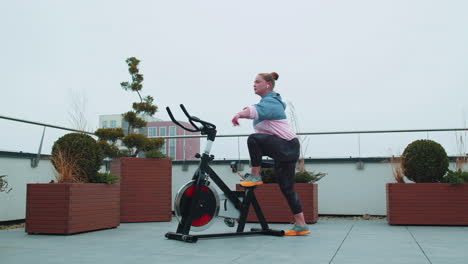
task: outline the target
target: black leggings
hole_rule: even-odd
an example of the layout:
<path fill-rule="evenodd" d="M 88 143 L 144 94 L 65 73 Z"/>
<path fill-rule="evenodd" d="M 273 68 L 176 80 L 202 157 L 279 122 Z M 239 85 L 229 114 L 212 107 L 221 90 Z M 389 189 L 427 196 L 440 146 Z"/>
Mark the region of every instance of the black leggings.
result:
<path fill-rule="evenodd" d="M 252 167 L 260 167 L 262 162 L 262 156 L 268 156 L 274 160 L 275 164 L 275 171 L 281 191 L 287 200 L 293 214 L 297 214 L 302 212 L 302 206 L 299 198 L 295 190 L 295 169 L 297 161 L 299 157 L 300 145 L 298 139 L 296 138 L 289 141 L 272 135 L 256 133 L 250 135 L 247 141 Z"/>

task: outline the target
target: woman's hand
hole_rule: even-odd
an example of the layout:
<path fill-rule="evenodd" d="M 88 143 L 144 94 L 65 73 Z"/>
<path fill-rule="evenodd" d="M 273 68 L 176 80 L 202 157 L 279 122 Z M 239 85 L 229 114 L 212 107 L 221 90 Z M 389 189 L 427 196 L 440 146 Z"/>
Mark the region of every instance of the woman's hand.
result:
<path fill-rule="evenodd" d="M 232 123 L 234 126 L 238 126 L 240 125 L 238 119 L 241 117 L 239 116 L 241 115 L 237 114 L 233 117 L 232 122 Z"/>
<path fill-rule="evenodd" d="M 239 126 L 240 125 L 238 119 L 241 118 L 249 118 L 250 114 L 250 111 L 248 107 L 246 107 L 242 109 L 244 110 L 236 114 L 232 120 L 232 124 L 235 126 Z"/>

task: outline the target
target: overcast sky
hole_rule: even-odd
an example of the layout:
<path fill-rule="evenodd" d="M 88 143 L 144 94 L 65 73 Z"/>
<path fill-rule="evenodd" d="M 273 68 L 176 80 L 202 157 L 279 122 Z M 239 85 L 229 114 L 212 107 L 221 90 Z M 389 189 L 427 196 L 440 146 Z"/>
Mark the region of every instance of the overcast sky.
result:
<path fill-rule="evenodd" d="M 252 132 L 251 121 L 244 120 L 238 128 L 229 123 L 233 115 L 244 107 L 259 102 L 253 91 L 253 81 L 257 73 L 275 71 L 279 73 L 276 89 L 285 100 L 294 104 L 301 132 L 446 128 L 466 128 L 468 102 L 468 1 L 442 0 L 321 0 L 257 1 L 249 0 L 227 1 L 214 0 L 182 1 L 89 1 L 0 1 L 1 54 L 0 115 L 69 127 L 73 126 L 68 114 L 77 98 L 85 98 L 87 119 L 90 132 L 98 128 L 98 116 L 104 114 L 118 114 L 128 111 L 138 98 L 136 94 L 122 90 L 119 83 L 130 79 L 124 59 L 134 56 L 141 60 L 140 71 L 145 77 L 142 95 L 152 95 L 159 110 L 155 117 L 167 120 L 166 105 L 176 109 L 181 102 L 195 115 L 217 125 L 219 134 L 243 134 Z M 457 154 L 456 133 L 435 133 L 346 136 L 314 136 L 309 139 L 307 156 L 317 157 L 346 156 L 382 156 L 401 153 L 413 139 L 430 138 L 439 141 L 450 154 Z M 42 131 L 41 127 L 0 120 L 0 149 L 16 151 L 37 152 Z M 213 149 L 215 155 L 238 156 L 237 149 L 231 154 L 225 151 L 238 145 L 237 139 L 220 139 Z M 53 142 L 66 132 L 47 128 L 43 153 L 49 153 Z M 239 141 L 245 154 L 245 137 Z"/>

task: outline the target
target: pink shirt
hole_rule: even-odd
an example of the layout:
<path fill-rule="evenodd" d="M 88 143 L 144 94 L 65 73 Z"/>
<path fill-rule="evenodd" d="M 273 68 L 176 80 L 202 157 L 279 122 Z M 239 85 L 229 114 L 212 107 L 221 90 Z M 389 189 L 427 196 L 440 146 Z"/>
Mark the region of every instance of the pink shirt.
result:
<path fill-rule="evenodd" d="M 281 120 L 266 120 L 262 121 L 253 127 L 256 133 L 267 134 L 277 136 L 288 141 L 298 137 L 297 136 L 291 127 L 286 119 Z M 249 119 L 254 119 L 258 120 L 258 114 L 255 106 L 248 106 L 249 112 L 250 114 Z"/>

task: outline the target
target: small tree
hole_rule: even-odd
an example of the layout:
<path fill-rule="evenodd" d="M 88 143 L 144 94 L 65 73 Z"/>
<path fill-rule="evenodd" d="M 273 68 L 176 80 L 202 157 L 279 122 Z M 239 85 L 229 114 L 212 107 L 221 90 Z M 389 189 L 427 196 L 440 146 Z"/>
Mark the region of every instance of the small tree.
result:
<path fill-rule="evenodd" d="M 148 122 L 137 116 L 142 113 L 151 116 L 155 114 L 157 110 L 157 106 L 153 104 L 154 99 L 150 96 L 143 98 L 140 92 L 143 87 L 142 83 L 144 79 L 142 74 L 139 71 L 138 64 L 139 66 L 140 61 L 134 57 L 131 57 L 126 60 L 128 66 L 128 70 L 132 78 L 132 82 L 123 82 L 120 84 L 123 89 L 127 91 L 129 90 L 137 93 L 140 99 L 140 102 L 135 102 L 132 106 L 133 110 L 126 113 L 122 114 L 124 120 L 129 124 L 127 133 L 129 134 L 135 128 L 141 128 L 146 126 Z"/>
<path fill-rule="evenodd" d="M 116 144 L 118 140 L 123 138 L 124 136 L 124 132 L 122 128 L 104 128 L 102 129 L 98 129 L 95 133 L 95 134 L 99 139 L 98 143 L 106 157 L 112 157 L 110 158 L 121 156 L 121 153 L 119 149 L 116 145 Z"/>
<path fill-rule="evenodd" d="M 305 154 L 307 150 L 309 141 L 307 137 L 298 135 L 298 139 L 300 143 L 300 155 L 299 157 L 297 170 L 302 173 L 306 172 L 305 165 Z M 299 121 L 297 117 L 295 108 L 293 103 L 292 102 L 288 102 L 289 109 L 290 123 L 296 133 L 300 131 Z"/>
<path fill-rule="evenodd" d="M 75 129 L 83 131 L 87 131 L 88 129 L 88 124 L 86 116 L 87 104 L 86 105 L 87 99 L 84 93 L 85 92 L 79 91 L 73 91 L 73 89 L 70 93 L 70 99 L 71 97 L 70 106 L 71 108 L 68 113 L 69 115 L 70 122 Z"/>
<path fill-rule="evenodd" d="M 458 136 L 456 133 L 456 143 L 458 154 L 455 161 L 455 171 L 449 170 L 446 176 L 444 177 L 443 182 L 446 182 L 452 184 L 457 184 L 468 183 L 468 172 L 463 169 L 468 161 L 468 160 L 466 152 L 466 144 L 463 135 Z M 466 133 L 465 136 L 466 138 Z"/>
<path fill-rule="evenodd" d="M 298 139 L 300 143 L 300 155 L 297 163 L 296 182 L 299 183 L 314 183 L 318 181 L 327 175 L 327 173 L 317 172 L 319 173 L 308 171 L 306 170 L 305 165 L 305 154 L 307 150 L 309 141 L 307 137 L 298 135 Z M 288 102 L 289 110 L 289 115 L 291 125 L 297 134 L 300 130 L 299 121 L 297 117 L 295 108 L 293 103 Z"/>
<path fill-rule="evenodd" d="M 154 98 L 150 96 L 142 97 L 141 92 L 143 87 L 142 83 L 144 79 L 143 74 L 140 73 L 138 67 L 140 62 L 141 61 L 134 57 L 130 57 L 126 61 L 131 78 L 131 82 L 121 82 L 120 84 L 123 89 L 127 91 L 132 91 L 137 93 L 140 100 L 132 104 L 132 110 L 122 114 L 123 119 L 128 123 L 127 134 L 125 137 L 124 134 L 123 129 L 114 129 L 110 128 L 106 129 L 97 129 L 96 134 L 99 138 L 99 143 L 105 154 L 109 157 L 125 156 L 125 152 L 119 150 L 115 144 L 119 138 L 121 139 L 124 145 L 129 149 L 130 155 L 135 157 L 142 151 L 150 151 L 159 150 L 164 143 L 164 139 L 158 138 L 148 139 L 144 134 L 134 133 L 134 129 L 146 127 L 147 123 L 144 119 L 141 118 L 142 115 L 153 116 L 157 111 L 157 106 L 153 104 Z"/>

